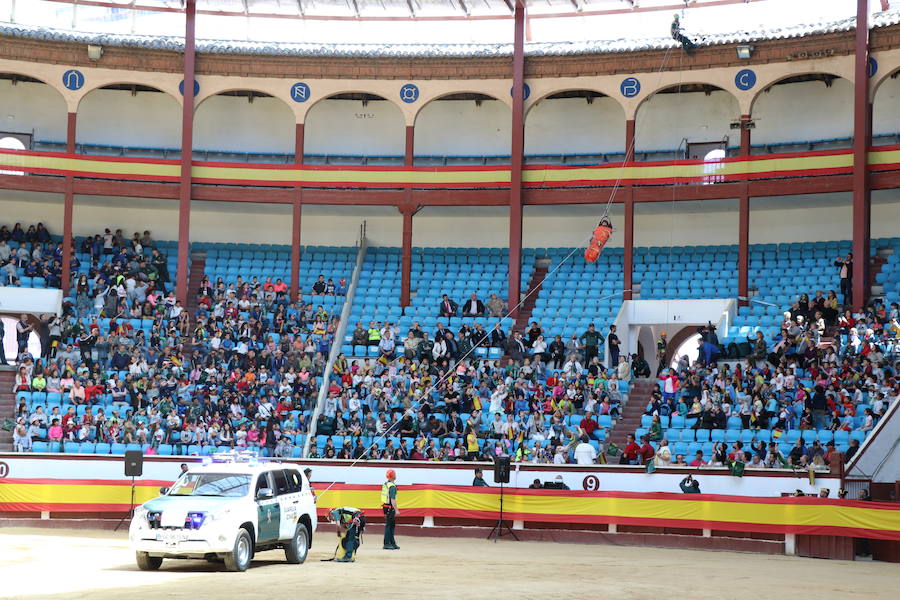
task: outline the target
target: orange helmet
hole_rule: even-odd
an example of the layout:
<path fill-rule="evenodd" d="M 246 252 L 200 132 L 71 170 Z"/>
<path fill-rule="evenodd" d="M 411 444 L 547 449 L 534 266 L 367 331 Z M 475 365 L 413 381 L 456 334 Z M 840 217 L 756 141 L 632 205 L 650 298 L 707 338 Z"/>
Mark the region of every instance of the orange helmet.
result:
<path fill-rule="evenodd" d="M 394 470 L 389 468 L 386 472 L 386 478 L 391 481 L 392 481 L 396 478 L 396 474 Z"/>

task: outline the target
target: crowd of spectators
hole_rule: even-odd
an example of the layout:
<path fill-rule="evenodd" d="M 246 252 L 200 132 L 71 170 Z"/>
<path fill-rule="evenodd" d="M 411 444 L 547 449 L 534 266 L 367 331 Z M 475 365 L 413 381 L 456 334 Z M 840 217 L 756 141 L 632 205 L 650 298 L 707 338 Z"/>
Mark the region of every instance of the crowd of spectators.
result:
<path fill-rule="evenodd" d="M 20 323 L 28 329 L 20 339 L 14 392 L 30 399 L 17 402 L 13 439 L 18 450 L 30 450 L 36 441 L 64 447 L 64 442 L 143 445 L 151 454 L 167 444 L 178 454 L 193 446 L 262 447 L 273 453 L 278 441 L 293 443 L 307 431 L 306 419 L 313 406 L 339 319 L 311 302 L 290 302 L 283 282 L 248 280 L 201 282 L 196 309 L 191 316 L 167 288 L 166 258 L 154 248 L 148 232 L 129 241 L 107 231 L 104 235 L 85 238 L 85 248 L 91 244 L 92 277 L 81 276 L 73 288 L 74 302 L 65 302 L 62 316 L 22 317 Z M 346 282 L 314 284 L 311 295 L 346 294 Z M 26 339 L 32 330 L 41 337 L 41 356 L 29 355 Z M 111 234 L 111 246 L 103 245 Z M 144 260 L 149 247 L 151 261 Z"/>
<path fill-rule="evenodd" d="M 860 443 L 900 395 L 900 362 L 895 352 L 899 332 L 897 303 L 887 308 L 878 300 L 859 313 L 840 309 L 833 291 L 827 296 L 820 291 L 811 299 L 803 293 L 785 314 L 779 333 L 770 341 L 760 331 L 747 341 L 746 360 L 733 366 L 704 363 L 702 358 L 692 365 L 682 356 L 675 367 L 662 373 L 659 390 L 653 392 L 644 414 L 652 418 L 649 428 L 624 453 L 623 460 L 636 464 L 653 460 L 655 464 L 726 465 L 739 461 L 750 467 L 833 467 L 854 454 Z M 733 428 L 769 434 L 745 441 L 715 442 L 711 456 L 681 456 L 674 453 L 660 419 L 683 416 L 685 429 L 723 430 Z M 831 432 L 815 436 L 797 436 L 796 442 L 784 443 L 791 432 Z"/>
<path fill-rule="evenodd" d="M 48 287 L 60 287 L 63 251 L 62 244 L 54 243 L 49 232 L 42 223 L 25 228 L 17 222 L 11 229 L 6 225 L 0 226 L 0 285 L 19 285 L 22 277 L 44 278 Z M 79 261 L 73 255 L 71 264 L 74 270 L 80 265 Z"/>
<path fill-rule="evenodd" d="M 714 359 L 731 351 L 702 349 L 694 365 L 682 357 L 673 369 L 660 369 L 660 385 L 645 408 L 651 426 L 634 434 L 622 449 L 605 443 L 633 378 L 650 376 L 650 367 L 642 357 L 621 354 L 614 325 L 600 329 L 593 325 L 566 341 L 543 330 L 537 321 L 521 332 L 465 323 L 454 331 L 440 322 L 431 333 L 415 323 L 405 332 L 394 323 L 357 323 L 347 332 L 355 346 L 378 347 L 377 357 L 355 359 L 340 355 L 334 365 L 310 446 L 310 457 L 362 459 L 490 460 L 503 454 L 521 462 L 590 464 L 605 461 L 666 466 L 745 463 L 750 467 L 828 466 L 840 452 L 832 442 L 803 441 L 785 452 L 780 436 L 794 430 L 870 431 L 897 396 L 896 365 L 891 365 L 883 343 L 900 332 L 896 303 L 887 309 L 876 303 L 861 314 L 842 313 L 834 295 L 802 296 L 787 314 L 777 339 L 749 338 L 745 362 L 731 367 Z M 142 444 L 150 454 L 166 446 L 176 453 L 209 452 L 211 448 L 258 447 L 272 456 L 294 455 L 311 429 L 309 420 L 339 321 L 316 302 L 291 302 L 284 281 L 258 278 L 200 282 L 195 313 L 190 314 L 167 288 L 166 257 L 155 248 L 149 233 L 129 239 L 107 232 L 85 239 L 82 250 L 92 257 L 91 277 L 80 276 L 63 316 L 23 322 L 42 335 L 43 356 L 32 356 L 22 347 L 14 391 L 38 394 L 18 404 L 14 434 L 17 449 L 29 450 L 35 441 Z M 678 453 L 662 421 L 683 416 L 685 429 L 726 429 L 739 421 L 739 430 L 772 431 L 770 438 L 714 444 L 711 452 Z M 495 295 L 485 304 L 473 294 L 461 307 L 445 295 L 437 311 L 443 315 L 502 313 L 506 305 Z M 311 297 L 346 294 L 347 284 L 319 277 L 310 290 Z M 486 360 L 476 352 L 481 347 L 502 347 L 503 360 Z M 714 329 L 707 329 L 701 344 L 718 347 Z"/>

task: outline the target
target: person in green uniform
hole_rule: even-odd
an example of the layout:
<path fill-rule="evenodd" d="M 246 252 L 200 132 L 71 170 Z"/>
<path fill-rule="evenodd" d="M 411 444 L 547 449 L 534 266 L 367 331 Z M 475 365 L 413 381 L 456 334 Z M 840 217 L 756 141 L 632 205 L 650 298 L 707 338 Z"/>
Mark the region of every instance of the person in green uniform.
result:
<path fill-rule="evenodd" d="M 399 549 L 394 537 L 395 527 L 395 520 L 399 512 L 397 508 L 397 487 L 395 483 L 396 475 L 394 469 L 387 469 L 386 476 L 387 481 L 383 484 L 381 492 L 381 499 L 382 507 L 385 517 L 385 524 L 383 546 L 384 549 L 393 550 Z"/>
<path fill-rule="evenodd" d="M 330 520 L 337 525 L 337 533 L 340 541 L 334 562 L 354 562 L 356 551 L 360 544 L 360 536 L 364 527 L 364 518 L 361 510 L 350 507 L 340 507 L 329 512 Z"/>

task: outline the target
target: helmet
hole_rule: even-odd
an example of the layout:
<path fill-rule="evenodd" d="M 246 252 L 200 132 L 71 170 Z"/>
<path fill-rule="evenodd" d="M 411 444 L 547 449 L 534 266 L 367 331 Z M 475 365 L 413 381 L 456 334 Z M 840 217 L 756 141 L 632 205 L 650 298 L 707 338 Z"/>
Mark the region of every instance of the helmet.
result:
<path fill-rule="evenodd" d="M 387 479 L 392 481 L 396 478 L 396 474 L 394 470 L 389 468 L 386 472 L 386 477 Z"/>

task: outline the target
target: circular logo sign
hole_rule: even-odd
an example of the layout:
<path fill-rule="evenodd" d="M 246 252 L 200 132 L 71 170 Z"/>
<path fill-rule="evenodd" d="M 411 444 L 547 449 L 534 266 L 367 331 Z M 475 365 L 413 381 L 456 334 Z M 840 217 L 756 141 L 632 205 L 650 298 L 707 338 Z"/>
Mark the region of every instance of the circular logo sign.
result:
<path fill-rule="evenodd" d="M 620 85 L 620 91 L 623 96 L 627 98 L 632 98 L 638 95 L 641 89 L 641 84 L 638 78 L 634 77 L 629 77 L 624 79 Z"/>
<path fill-rule="evenodd" d="M 598 477 L 594 475 L 589 475 L 584 478 L 583 483 L 583 489 L 589 491 L 598 491 L 600 487 L 600 483 Z"/>
<path fill-rule="evenodd" d="M 82 72 L 72 69 L 65 72 L 62 77 L 63 85 L 68 89 L 73 91 L 81 89 L 85 82 L 85 78 Z"/>
<path fill-rule="evenodd" d="M 194 82 L 194 90 L 193 94 L 195 97 L 199 94 L 200 86 L 199 82 L 196 79 Z M 183 97 L 184 94 L 185 83 L 183 79 L 179 84 L 179 91 Z"/>
<path fill-rule="evenodd" d="M 873 77 L 877 73 L 878 69 L 878 63 L 875 58 L 870 56 L 867 63 L 867 69 L 868 77 Z"/>
<path fill-rule="evenodd" d="M 400 97 L 403 102 L 408 103 L 413 103 L 418 99 L 419 95 L 419 88 L 415 84 L 409 83 L 400 88 Z"/>
<path fill-rule="evenodd" d="M 293 101 L 301 103 L 307 101 L 310 96 L 310 86 L 304 82 L 296 82 L 291 88 L 291 97 Z"/>
<path fill-rule="evenodd" d="M 754 87 L 757 80 L 757 77 L 754 71 L 750 69 L 742 69 L 735 75 L 735 84 L 738 89 L 746 91 Z"/>
<path fill-rule="evenodd" d="M 9 472 L 9 466 L 8 464 L 4 462 L 0 462 L 0 478 L 4 478 L 8 476 Z"/>
<path fill-rule="evenodd" d="M 523 83 L 523 100 L 527 100 L 530 96 L 530 87 L 527 83 Z M 510 88 L 510 95 L 513 96 L 513 88 Z"/>

